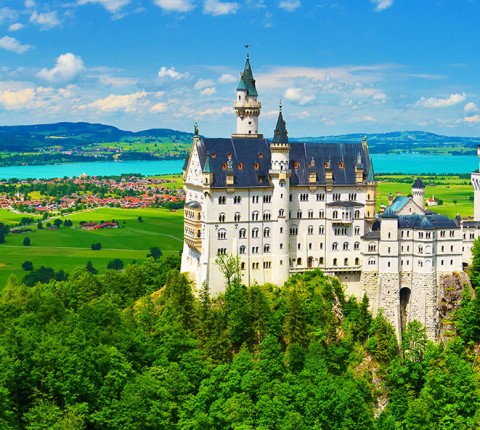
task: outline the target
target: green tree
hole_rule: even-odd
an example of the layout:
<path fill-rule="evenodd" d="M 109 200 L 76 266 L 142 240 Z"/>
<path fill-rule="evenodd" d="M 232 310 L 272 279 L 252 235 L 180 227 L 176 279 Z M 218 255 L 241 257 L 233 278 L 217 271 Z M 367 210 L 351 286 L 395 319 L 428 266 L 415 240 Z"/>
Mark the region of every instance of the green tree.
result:
<path fill-rule="evenodd" d="M 93 264 L 91 260 L 88 260 L 87 264 L 86 265 L 86 270 L 91 273 L 93 274 L 97 274 L 98 272 L 98 271 L 93 265 Z"/>
<path fill-rule="evenodd" d="M 151 246 L 150 251 L 147 255 L 147 257 L 152 257 L 155 261 L 159 259 L 162 255 L 163 254 L 161 250 L 157 247 L 152 247 Z"/>
<path fill-rule="evenodd" d="M 123 269 L 124 265 L 123 261 L 121 259 L 117 258 L 108 263 L 107 265 L 107 269 L 113 270 L 117 270 L 118 271 Z"/>
<path fill-rule="evenodd" d="M 25 237 L 23 240 L 23 245 L 25 246 L 29 246 L 31 245 L 31 241 L 29 237 Z"/>
<path fill-rule="evenodd" d="M 240 284 L 241 280 L 240 257 L 229 254 L 219 254 L 216 259 L 215 262 L 224 277 L 226 281 L 226 285 L 230 286 L 234 284 Z"/>
<path fill-rule="evenodd" d="M 33 269 L 33 263 L 30 261 L 24 261 L 22 264 L 22 269 L 26 271 L 32 271 Z"/>

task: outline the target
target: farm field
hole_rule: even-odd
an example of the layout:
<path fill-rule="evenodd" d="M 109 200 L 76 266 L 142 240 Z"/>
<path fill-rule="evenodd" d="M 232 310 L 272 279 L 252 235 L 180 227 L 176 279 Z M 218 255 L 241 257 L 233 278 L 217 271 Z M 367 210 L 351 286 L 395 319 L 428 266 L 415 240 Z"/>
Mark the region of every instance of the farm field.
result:
<path fill-rule="evenodd" d="M 425 199 L 433 197 L 443 200 L 443 204 L 431 207 L 432 211 L 452 217 L 455 217 L 458 213 L 462 218 L 473 217 L 473 189 L 469 178 L 457 176 L 422 176 L 400 175 L 377 175 L 377 212 L 382 204 L 387 205 L 389 193 L 392 193 L 394 198 L 399 195 L 407 196 L 411 194 L 411 187 L 417 176 L 420 177 L 426 186 L 425 193 Z"/>
<path fill-rule="evenodd" d="M 144 260 L 151 247 L 159 247 L 166 256 L 170 253 L 176 254 L 181 250 L 183 242 L 183 211 L 171 212 L 165 209 L 148 208 L 144 209 L 131 209 L 101 208 L 94 211 L 74 213 L 60 218 L 73 220 L 73 227 L 61 227 L 57 230 L 37 229 L 35 224 L 32 228 L 32 232 L 19 234 L 9 234 L 4 244 L 0 245 L 0 287 L 2 289 L 11 272 L 21 280 L 26 273 L 21 267 L 22 263 L 27 260 L 32 262 L 35 268 L 43 266 L 70 272 L 78 266 L 84 266 L 90 259 L 94 267 L 101 272 L 105 271 L 108 263 L 116 258 L 123 260 L 125 266 L 135 260 L 140 261 Z M 113 219 L 120 224 L 118 229 L 86 230 L 79 228 L 79 221 L 93 222 L 110 221 Z M 0 221 L 9 224 L 17 222 L 25 215 L 14 214 L 0 209 Z M 91 250 L 92 243 L 101 243 L 102 249 L 98 251 Z M 23 239 L 28 236 L 31 240 L 31 246 L 23 246 Z M 144 222 L 137 221 L 140 216 Z"/>

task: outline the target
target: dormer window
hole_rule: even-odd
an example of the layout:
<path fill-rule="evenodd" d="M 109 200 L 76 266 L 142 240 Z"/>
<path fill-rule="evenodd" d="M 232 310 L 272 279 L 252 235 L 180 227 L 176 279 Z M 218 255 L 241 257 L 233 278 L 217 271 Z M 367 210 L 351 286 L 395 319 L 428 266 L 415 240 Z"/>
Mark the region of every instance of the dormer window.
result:
<path fill-rule="evenodd" d="M 260 165 L 258 164 L 260 163 L 256 162 L 254 164 L 254 168 L 255 170 L 259 170 Z"/>
<path fill-rule="evenodd" d="M 299 167 L 299 163 L 300 162 L 296 161 L 294 163 L 294 169 L 298 169 L 300 166 Z"/>
<path fill-rule="evenodd" d="M 258 158 L 263 159 L 263 154 L 261 151 L 258 155 Z"/>
<path fill-rule="evenodd" d="M 343 161 L 342 160 L 339 164 L 339 168 L 344 169 L 345 165 Z"/>
<path fill-rule="evenodd" d="M 216 153 L 212 153 L 211 156 L 212 158 L 216 158 Z"/>
<path fill-rule="evenodd" d="M 222 166 L 222 170 L 227 170 L 227 163 L 223 163 Z"/>
<path fill-rule="evenodd" d="M 243 164 L 241 161 L 238 165 L 238 170 L 243 170 Z"/>

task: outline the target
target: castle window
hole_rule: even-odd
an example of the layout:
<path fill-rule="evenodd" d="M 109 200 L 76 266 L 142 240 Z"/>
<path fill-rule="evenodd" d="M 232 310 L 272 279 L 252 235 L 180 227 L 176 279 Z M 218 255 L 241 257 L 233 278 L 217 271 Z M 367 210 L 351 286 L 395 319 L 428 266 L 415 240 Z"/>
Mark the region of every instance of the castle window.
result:
<path fill-rule="evenodd" d="M 297 249 L 300 250 L 301 250 L 301 245 L 299 242 L 297 245 Z"/>
<path fill-rule="evenodd" d="M 301 266 L 302 264 L 302 259 L 301 258 L 297 258 L 297 266 Z"/>
<path fill-rule="evenodd" d="M 290 227 L 290 235 L 298 235 L 298 227 L 294 225 Z"/>
<path fill-rule="evenodd" d="M 320 242 L 319 247 L 320 250 L 323 250 L 323 242 Z"/>
<path fill-rule="evenodd" d="M 334 210 L 332 214 L 332 216 L 334 219 L 338 219 L 338 211 L 336 210 Z"/>
<path fill-rule="evenodd" d="M 337 201 L 341 200 L 341 194 L 339 193 L 335 193 L 332 195 L 333 201 Z"/>
<path fill-rule="evenodd" d="M 270 237 L 270 227 L 269 229 L 268 227 L 264 229 L 263 233 L 263 237 L 266 238 Z"/>
<path fill-rule="evenodd" d="M 254 211 L 253 213 L 252 211 L 252 221 L 258 221 L 259 217 L 259 213 L 258 211 Z"/>
<path fill-rule="evenodd" d="M 259 268 L 259 264 L 258 262 L 254 262 L 253 264 L 252 262 L 252 269 L 254 270 L 258 270 Z"/>
<path fill-rule="evenodd" d="M 372 266 L 376 264 L 376 260 L 372 258 L 370 260 L 369 258 L 368 265 Z"/>
<path fill-rule="evenodd" d="M 289 200 L 291 203 L 293 199 L 293 195 L 291 193 L 289 196 Z"/>
<path fill-rule="evenodd" d="M 424 233 L 423 232 L 419 232 L 418 237 L 419 239 L 423 239 Z"/>
<path fill-rule="evenodd" d="M 345 165 L 343 161 L 339 163 L 339 168 L 342 169 L 346 166 Z"/>
<path fill-rule="evenodd" d="M 283 232 L 283 227 L 280 227 L 280 230 L 279 230 L 282 235 Z"/>
<path fill-rule="evenodd" d="M 445 231 L 441 231 L 440 233 L 440 237 L 445 237 L 445 233 L 447 233 Z"/>
<path fill-rule="evenodd" d="M 311 243 L 308 244 L 308 249 L 311 250 L 313 249 L 313 244 Z"/>
<path fill-rule="evenodd" d="M 264 262 L 263 263 L 263 268 L 266 269 L 272 268 L 271 267 L 271 261 L 266 261 Z"/>
<path fill-rule="evenodd" d="M 355 242 L 354 245 L 354 250 L 359 250 L 360 248 L 360 242 Z"/>
<path fill-rule="evenodd" d="M 259 201 L 259 197 L 258 195 L 254 195 L 253 197 L 252 195 L 252 203 L 258 203 Z"/>
<path fill-rule="evenodd" d="M 421 254 L 423 253 L 423 248 L 424 247 L 420 246 L 418 248 L 418 253 Z"/>
<path fill-rule="evenodd" d="M 266 221 L 270 220 L 271 218 L 271 213 L 269 212 L 264 212 L 263 215 L 263 220 Z"/>
<path fill-rule="evenodd" d="M 227 233 L 225 229 L 223 229 L 218 231 L 218 239 L 221 240 L 226 240 L 227 236 Z"/>
<path fill-rule="evenodd" d="M 391 248 L 389 246 L 388 248 L 388 254 L 392 253 L 391 252 Z"/>
<path fill-rule="evenodd" d="M 254 170 L 259 170 L 260 166 L 258 162 L 255 162 L 254 165 Z"/>
<path fill-rule="evenodd" d="M 309 210 L 308 213 L 308 218 L 313 218 L 313 210 Z"/>
<path fill-rule="evenodd" d="M 216 153 L 212 153 L 211 156 L 214 160 L 216 157 Z"/>
<path fill-rule="evenodd" d="M 321 235 L 325 234 L 325 228 L 324 226 L 320 226 L 319 229 L 319 234 Z"/>
<path fill-rule="evenodd" d="M 323 210 L 320 210 L 319 213 L 319 218 L 324 218 L 325 214 Z"/>
<path fill-rule="evenodd" d="M 240 246 L 239 250 L 239 254 L 245 254 L 246 252 L 246 247 L 247 246 L 244 245 Z"/>
<path fill-rule="evenodd" d="M 226 197 L 224 196 L 219 196 L 218 199 L 218 204 L 226 204 Z"/>
<path fill-rule="evenodd" d="M 444 247 L 442 244 L 441 251 L 444 252 Z"/>
<path fill-rule="evenodd" d="M 279 212 L 278 216 L 280 217 L 284 217 L 285 216 L 285 212 L 284 209 L 280 209 Z"/>
<path fill-rule="evenodd" d="M 263 203 L 271 203 L 271 195 L 264 195 L 263 198 Z"/>
<path fill-rule="evenodd" d="M 259 233 L 259 229 L 258 228 L 254 228 L 252 231 L 252 238 L 258 238 Z"/>
<path fill-rule="evenodd" d="M 451 252 L 455 251 L 454 250 L 454 246 L 452 244 L 451 248 Z"/>
<path fill-rule="evenodd" d="M 357 258 L 355 258 L 355 264 L 356 266 L 360 265 L 360 260 L 357 256 Z"/>
<path fill-rule="evenodd" d="M 219 216 L 219 222 L 223 223 L 224 221 L 225 223 L 225 217 L 226 217 L 225 213 L 220 213 Z"/>
<path fill-rule="evenodd" d="M 359 210 L 355 210 L 354 214 L 354 218 L 357 219 L 361 218 L 360 217 L 360 212 Z"/>
<path fill-rule="evenodd" d="M 298 219 L 302 218 L 302 211 L 300 210 L 298 211 L 297 212 L 297 218 L 300 218 Z"/>
<path fill-rule="evenodd" d="M 241 218 L 241 214 L 238 212 L 237 211 L 234 215 L 234 220 L 235 222 L 239 222 Z"/>
<path fill-rule="evenodd" d="M 243 170 L 243 164 L 241 161 L 238 165 L 238 170 Z"/>
<path fill-rule="evenodd" d="M 308 234 L 311 235 L 313 234 L 314 228 L 311 224 L 309 227 L 308 225 Z"/>
<path fill-rule="evenodd" d="M 357 235 L 361 234 L 360 233 L 360 227 L 358 226 L 356 226 L 354 230 L 354 234 Z"/>
<path fill-rule="evenodd" d="M 391 266 L 391 262 L 389 260 L 387 263 L 387 267 L 390 267 Z"/>
<path fill-rule="evenodd" d="M 324 264 L 324 257 L 320 257 L 319 260 L 319 264 Z"/>
<path fill-rule="evenodd" d="M 346 251 L 350 250 L 349 249 L 349 244 L 348 242 L 344 242 L 343 246 L 343 250 Z"/>
<path fill-rule="evenodd" d="M 228 166 L 227 167 L 227 163 L 223 163 L 222 166 L 222 170 L 225 170 L 223 171 L 227 170 Z"/>
<path fill-rule="evenodd" d="M 419 267 L 423 267 L 423 262 L 422 261 L 418 261 L 418 265 Z"/>
<path fill-rule="evenodd" d="M 441 266 L 445 265 L 444 264 L 444 260 L 441 260 Z"/>
<path fill-rule="evenodd" d="M 241 262 L 241 270 L 245 270 L 245 262 Z"/>
<path fill-rule="evenodd" d="M 374 243 L 370 243 L 368 246 L 368 251 L 371 252 L 375 252 L 376 250 L 376 244 Z"/>
<path fill-rule="evenodd" d="M 450 264 L 452 267 L 453 263 L 453 260 L 450 260 Z"/>
<path fill-rule="evenodd" d="M 344 266 L 348 266 L 349 264 L 348 258 L 345 258 L 344 261 Z"/>
<path fill-rule="evenodd" d="M 337 258 L 334 258 L 333 261 L 333 266 L 337 266 Z"/>
<path fill-rule="evenodd" d="M 264 245 L 264 247 L 263 252 L 266 253 L 270 253 L 270 246 L 271 245 L 268 244 Z"/>
<path fill-rule="evenodd" d="M 258 254 L 259 252 L 259 248 L 258 246 L 254 247 L 256 246 L 252 247 L 252 254 Z"/>
<path fill-rule="evenodd" d="M 338 249 L 338 244 L 339 243 L 336 242 L 332 243 L 332 249 L 333 251 L 337 251 Z"/>
<path fill-rule="evenodd" d="M 391 234 L 389 231 L 388 233 L 388 237 L 390 240 L 391 236 Z"/>
<path fill-rule="evenodd" d="M 455 236 L 455 232 L 453 231 L 454 230 L 450 231 L 449 235 L 451 236 L 449 237 L 454 237 Z"/>
<path fill-rule="evenodd" d="M 226 248 L 221 248 L 217 249 L 217 255 L 225 255 L 226 253 Z"/>
<path fill-rule="evenodd" d="M 294 164 L 294 169 L 298 169 L 299 167 L 299 162 L 298 161 L 294 161 L 293 166 Z"/>
<path fill-rule="evenodd" d="M 309 200 L 309 194 L 305 193 L 303 193 L 299 195 L 300 201 L 305 202 Z"/>
<path fill-rule="evenodd" d="M 235 196 L 234 199 L 234 204 L 240 204 L 241 202 L 241 196 Z"/>
<path fill-rule="evenodd" d="M 243 228 L 239 230 L 239 238 L 241 239 L 245 239 L 246 237 L 246 229 Z"/>
<path fill-rule="evenodd" d="M 322 194 L 317 194 L 316 196 L 316 200 L 319 201 L 323 201 L 325 200 L 325 196 L 322 192 Z"/>

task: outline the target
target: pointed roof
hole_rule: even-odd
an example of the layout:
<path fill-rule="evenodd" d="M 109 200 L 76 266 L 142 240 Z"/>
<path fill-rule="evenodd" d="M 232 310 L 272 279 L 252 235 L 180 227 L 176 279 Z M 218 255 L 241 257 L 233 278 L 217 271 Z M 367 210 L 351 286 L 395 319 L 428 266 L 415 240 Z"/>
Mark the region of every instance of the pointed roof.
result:
<path fill-rule="evenodd" d="M 382 219 L 385 218 L 398 218 L 398 216 L 394 211 L 392 207 L 393 206 L 388 206 L 382 215 Z"/>
<path fill-rule="evenodd" d="M 425 189 L 426 187 L 425 185 L 420 178 L 417 177 L 416 180 L 412 186 L 412 190 L 413 188 L 420 189 Z"/>
<path fill-rule="evenodd" d="M 213 173 L 213 171 L 211 165 L 211 160 L 210 153 L 207 151 L 205 163 L 203 169 L 203 173 Z"/>
<path fill-rule="evenodd" d="M 246 63 L 238 85 L 237 90 L 247 91 L 247 96 L 252 96 L 257 97 L 258 95 L 255 84 L 255 79 L 253 78 L 253 74 L 250 63 L 249 56 L 247 53 Z"/>
<path fill-rule="evenodd" d="M 272 141 L 272 143 L 288 143 L 288 133 L 286 127 L 286 123 L 283 118 L 281 104 L 280 106 L 279 113 L 277 123 Z"/>

